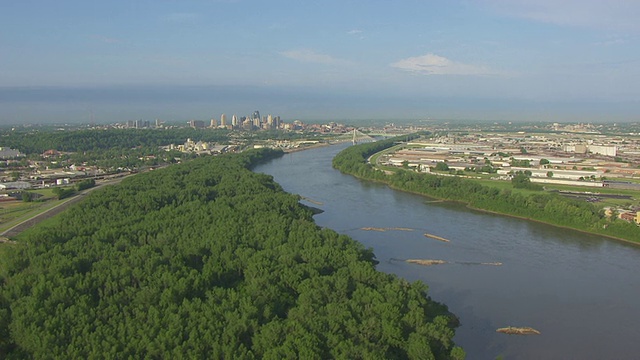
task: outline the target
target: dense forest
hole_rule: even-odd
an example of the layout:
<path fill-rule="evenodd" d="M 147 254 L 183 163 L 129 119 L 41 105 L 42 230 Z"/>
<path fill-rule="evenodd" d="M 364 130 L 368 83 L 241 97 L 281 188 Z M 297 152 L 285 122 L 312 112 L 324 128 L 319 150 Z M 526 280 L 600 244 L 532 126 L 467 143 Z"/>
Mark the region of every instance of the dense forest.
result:
<path fill-rule="evenodd" d="M 102 150 L 113 150 L 137 148 L 155 148 L 172 144 L 182 144 L 189 138 L 194 141 L 215 142 L 228 141 L 233 134 L 241 137 L 255 140 L 274 139 L 291 139 L 300 138 L 304 135 L 295 132 L 271 131 L 260 131 L 252 132 L 248 135 L 235 132 L 225 129 L 196 129 L 185 127 L 162 129 L 88 129 L 55 131 L 50 129 L 0 129 L 0 142 L 3 147 L 8 147 L 19 150 L 25 154 L 42 153 L 47 150 L 54 150 L 68 152 L 86 152 Z"/>
<path fill-rule="evenodd" d="M 429 299 L 425 284 L 408 282 L 376 270 L 373 252 L 350 238 L 314 225 L 311 209 L 299 204 L 297 196 L 285 193 L 271 176 L 250 172 L 251 166 L 281 153 L 265 149 L 200 159 L 127 178 L 121 183 L 94 191 L 75 207 L 20 235 L 17 244 L 4 249 L 0 278 L 0 358 L 151 358 L 274 359 L 293 358 L 316 359 L 463 359 L 464 351 L 452 343 L 456 321 L 446 307 Z"/>
<path fill-rule="evenodd" d="M 400 169 L 389 175 L 369 164 L 367 160 L 370 156 L 393 145 L 405 137 L 388 139 L 380 142 L 357 145 L 345 149 L 334 158 L 333 166 L 344 173 L 350 174 L 365 179 L 383 182 L 395 188 L 442 199 L 464 202 L 475 208 L 526 218 L 551 224 L 623 239 L 640 243 L 640 232 L 635 224 L 613 218 L 605 217 L 604 212 L 595 205 L 584 201 L 566 198 L 554 193 L 538 192 L 527 195 L 507 189 L 500 189 L 480 184 L 472 180 L 459 177 L 437 175 L 417 172 L 412 170 Z"/>
<path fill-rule="evenodd" d="M 50 128 L 10 128 L 0 129 L 0 146 L 19 150 L 28 157 L 6 162 L 0 160 L 0 170 L 9 169 L 27 169 L 30 160 L 43 162 L 50 169 L 61 168 L 72 164 L 86 166 L 94 166 L 113 172 L 120 170 L 138 170 L 142 168 L 164 165 L 196 157 L 196 153 L 184 153 L 177 150 L 168 151 L 161 147 L 173 144 L 184 144 L 187 139 L 197 142 L 201 141 L 209 143 L 226 144 L 240 143 L 250 147 L 252 142 L 266 140 L 290 140 L 306 138 L 310 135 L 300 132 L 276 130 L 258 131 L 240 131 L 215 128 L 197 129 L 185 127 L 168 128 L 122 129 L 117 128 L 99 129 L 71 129 L 57 130 Z M 55 150 L 60 152 L 54 156 L 41 156 L 47 150 Z"/>
<path fill-rule="evenodd" d="M 128 149 L 138 147 L 157 147 L 175 143 L 184 143 L 187 138 L 192 138 L 195 142 L 200 140 L 211 142 L 227 140 L 228 130 L 221 129 L 202 131 L 190 128 L 181 128 L 177 129 L 122 129 L 46 131 L 30 130 L 4 130 L 0 132 L 0 140 L 4 146 L 17 149 L 26 154 L 37 153 L 42 153 L 47 150 L 55 150 L 69 152 L 80 152 L 102 150 Z"/>

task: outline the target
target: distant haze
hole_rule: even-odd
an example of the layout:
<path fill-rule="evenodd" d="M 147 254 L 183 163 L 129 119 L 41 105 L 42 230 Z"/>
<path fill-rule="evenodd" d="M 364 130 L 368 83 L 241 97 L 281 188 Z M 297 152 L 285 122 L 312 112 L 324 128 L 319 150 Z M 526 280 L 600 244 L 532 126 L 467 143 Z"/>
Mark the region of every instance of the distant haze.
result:
<path fill-rule="evenodd" d="M 537 102 L 518 99 L 483 99 L 422 97 L 418 95 L 398 97 L 385 97 L 378 95 L 362 95 L 333 92 L 315 92 L 296 89 L 246 88 L 193 86 L 189 87 L 127 87 L 82 88 L 0 88 L 0 125 L 12 125 L 29 123 L 109 123 L 138 119 L 151 120 L 158 119 L 171 122 L 179 121 L 219 119 L 221 114 L 247 116 L 257 109 L 263 114 L 279 115 L 286 121 L 300 120 L 307 121 L 333 121 L 377 119 L 386 119 L 390 121 L 431 119 L 436 120 L 451 119 L 510 121 L 552 121 L 556 122 L 579 121 L 585 122 L 638 121 L 637 103 L 573 102 Z"/>

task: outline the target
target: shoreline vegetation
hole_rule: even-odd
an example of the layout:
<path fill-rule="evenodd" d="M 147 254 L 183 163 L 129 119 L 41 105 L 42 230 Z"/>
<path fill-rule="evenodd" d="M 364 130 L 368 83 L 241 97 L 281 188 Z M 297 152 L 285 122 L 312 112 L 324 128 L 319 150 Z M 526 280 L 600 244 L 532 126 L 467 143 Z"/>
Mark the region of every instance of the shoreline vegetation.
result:
<path fill-rule="evenodd" d="M 374 253 L 353 239 L 316 225 L 310 208 L 299 203 L 299 196 L 287 193 L 268 175 L 251 172 L 253 165 L 283 155 L 282 150 L 260 149 L 234 154 L 200 158 L 124 179 L 121 183 L 92 191 L 82 202 L 20 234 L 16 245 L 1 248 L 0 265 L 0 358 L 227 358 L 242 359 L 265 358 L 389 358 L 463 360 L 466 353 L 452 341 L 459 321 L 444 305 L 429 298 L 425 284 L 407 281 L 377 270 Z"/>
<path fill-rule="evenodd" d="M 391 173 L 376 168 L 367 161 L 372 155 L 405 141 L 417 138 L 422 134 L 417 134 L 387 139 L 372 143 L 359 144 L 346 148 L 336 155 L 333 160 L 333 167 L 344 173 L 361 179 L 384 183 L 393 189 L 417 194 L 441 201 L 450 201 L 464 204 L 470 209 L 537 222 L 590 234 L 601 236 L 631 244 L 640 245 L 640 231 L 636 225 L 622 220 L 607 218 L 601 209 L 590 203 L 578 200 L 565 198 L 553 193 L 542 192 L 526 195 L 507 189 L 502 189 L 480 184 L 470 179 L 442 176 L 401 169 Z"/>

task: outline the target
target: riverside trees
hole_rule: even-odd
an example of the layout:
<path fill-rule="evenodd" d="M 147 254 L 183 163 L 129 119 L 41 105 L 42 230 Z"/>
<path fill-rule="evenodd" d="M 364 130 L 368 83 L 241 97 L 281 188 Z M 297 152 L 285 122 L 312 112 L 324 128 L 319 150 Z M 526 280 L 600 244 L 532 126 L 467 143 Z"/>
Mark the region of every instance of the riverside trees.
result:
<path fill-rule="evenodd" d="M 280 153 L 264 149 L 240 154 L 203 158 L 125 179 L 121 184 L 93 191 L 85 200 L 44 225 L 22 234 L 19 243 L 1 259 L 4 270 L 0 277 L 0 357 L 5 358 L 279 358 L 421 358 L 460 359 L 465 354 L 453 344 L 452 316 L 445 307 L 427 298 L 425 285 L 411 284 L 375 270 L 374 254 L 348 237 L 315 226 L 311 210 L 298 203 L 298 197 L 283 192 L 270 176 L 250 172 L 249 166 Z"/>
<path fill-rule="evenodd" d="M 401 138 L 393 138 L 376 143 L 353 146 L 343 150 L 333 159 L 333 166 L 343 172 L 365 179 L 384 182 L 397 189 L 418 193 L 442 199 L 464 202 L 475 208 L 541 221 L 551 224 L 611 236 L 640 243 L 640 233 L 636 225 L 620 220 L 605 217 L 603 212 L 593 204 L 582 201 L 565 198 L 553 193 L 544 193 L 539 185 L 531 183 L 526 173 L 516 174 L 512 183 L 515 189 L 525 189 L 532 192 L 528 194 L 482 185 L 472 180 L 458 177 L 446 177 L 400 169 L 389 176 L 367 163 L 367 158 L 377 152 L 394 145 Z"/>

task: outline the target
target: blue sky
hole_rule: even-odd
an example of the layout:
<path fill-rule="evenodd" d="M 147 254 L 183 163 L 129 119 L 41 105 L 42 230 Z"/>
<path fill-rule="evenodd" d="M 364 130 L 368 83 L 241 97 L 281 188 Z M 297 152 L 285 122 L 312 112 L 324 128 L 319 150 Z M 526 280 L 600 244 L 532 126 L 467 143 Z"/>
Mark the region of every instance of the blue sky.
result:
<path fill-rule="evenodd" d="M 63 121 L 124 121 L 137 118 L 175 120 L 217 118 L 221 113 L 246 115 L 257 109 L 289 119 L 460 119 L 574 121 L 634 121 L 640 119 L 640 2 L 629 0 L 483 0 L 471 1 L 335 0 L 314 1 L 174 0 L 101 1 L 71 0 L 22 0 L 3 2 L 0 13 L 0 123 Z"/>

